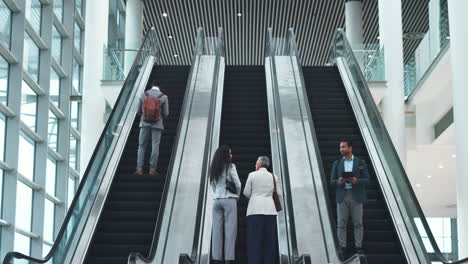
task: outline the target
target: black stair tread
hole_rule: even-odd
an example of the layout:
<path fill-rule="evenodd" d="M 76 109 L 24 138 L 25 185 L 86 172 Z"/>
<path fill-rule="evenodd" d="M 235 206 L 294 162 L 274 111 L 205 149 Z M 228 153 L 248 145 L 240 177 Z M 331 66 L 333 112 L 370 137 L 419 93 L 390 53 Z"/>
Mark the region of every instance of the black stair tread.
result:
<path fill-rule="evenodd" d="M 220 145 L 226 144 L 231 146 L 233 157 L 233 162 L 236 166 L 240 179 L 244 186 L 246 180 L 249 173 L 253 171 L 256 159 L 261 155 L 265 155 L 270 156 L 271 149 L 269 135 L 268 109 L 266 93 L 265 70 L 264 66 L 227 66 L 225 70 L 225 79 L 221 122 L 220 141 Z M 242 196 L 239 201 L 238 206 L 238 232 L 236 244 L 236 264 L 242 264 L 247 263 L 246 254 L 246 209 L 248 204 L 248 200 Z M 246 98 L 246 100 L 239 100 L 239 98 Z"/>
<path fill-rule="evenodd" d="M 130 252 L 134 251 L 147 255 L 151 245 L 165 181 L 166 170 L 169 164 L 174 142 L 190 67 L 186 66 L 154 66 L 149 80 L 158 80 L 161 84 L 161 89 L 169 98 L 170 116 L 164 120 L 165 128 L 161 140 L 158 168 L 160 175 L 134 175 L 138 145 L 139 131 L 139 116 L 135 119 L 122 156 L 102 213 L 85 262 L 90 264 L 121 263 L 126 263 Z M 144 168 L 147 173 L 150 150 L 147 149 Z"/>
<path fill-rule="evenodd" d="M 367 188 L 368 201 L 364 206 L 364 215 L 363 219 L 364 229 L 364 236 L 363 247 L 369 263 L 406 263 L 400 243 L 381 191 L 368 155 L 365 143 L 361 136 L 360 130 L 338 71 L 336 67 L 303 67 L 303 71 L 314 127 L 316 131 L 318 143 L 327 182 L 330 182 L 329 176 L 333 162 L 340 158 L 339 149 L 339 139 L 351 136 L 354 144 L 353 149 L 355 155 L 364 159 L 369 167 L 370 177 L 370 182 Z M 329 186 L 330 199 L 333 205 L 329 212 L 336 218 L 336 206 L 333 187 Z M 348 240 L 352 245 L 352 224 L 350 219 L 348 223 Z"/>

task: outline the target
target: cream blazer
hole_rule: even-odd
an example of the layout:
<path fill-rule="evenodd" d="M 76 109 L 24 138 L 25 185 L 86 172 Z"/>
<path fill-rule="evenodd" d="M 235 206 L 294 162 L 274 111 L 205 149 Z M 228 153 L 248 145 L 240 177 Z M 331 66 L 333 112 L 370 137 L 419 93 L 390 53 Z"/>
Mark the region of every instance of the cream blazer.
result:
<path fill-rule="evenodd" d="M 273 178 L 271 173 L 264 168 L 261 168 L 257 171 L 251 172 L 248 177 L 243 194 L 249 199 L 248 207 L 247 212 L 247 216 L 252 215 L 277 215 L 277 213 L 272 196 L 274 189 Z M 281 190 L 279 181 L 277 176 L 274 176 L 276 181 L 277 189 L 278 194 L 281 195 Z"/>

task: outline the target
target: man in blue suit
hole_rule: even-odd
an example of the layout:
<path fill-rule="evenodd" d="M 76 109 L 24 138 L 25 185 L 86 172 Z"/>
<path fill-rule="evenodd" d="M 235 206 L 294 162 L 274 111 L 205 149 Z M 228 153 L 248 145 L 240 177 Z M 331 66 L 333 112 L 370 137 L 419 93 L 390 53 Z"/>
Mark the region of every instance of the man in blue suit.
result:
<path fill-rule="evenodd" d="M 339 243 L 342 248 L 343 252 L 347 252 L 346 246 L 347 238 L 347 223 L 350 214 L 352 219 L 354 228 L 354 240 L 357 253 L 362 254 L 363 229 L 363 204 L 367 201 L 366 186 L 369 180 L 369 172 L 365 161 L 353 155 L 353 149 L 351 140 L 344 139 L 340 141 L 340 152 L 343 158 L 334 162 L 331 172 L 331 178 L 330 183 L 336 190 L 337 216 L 337 232 Z M 353 173 L 351 177 L 342 177 L 347 174 Z"/>

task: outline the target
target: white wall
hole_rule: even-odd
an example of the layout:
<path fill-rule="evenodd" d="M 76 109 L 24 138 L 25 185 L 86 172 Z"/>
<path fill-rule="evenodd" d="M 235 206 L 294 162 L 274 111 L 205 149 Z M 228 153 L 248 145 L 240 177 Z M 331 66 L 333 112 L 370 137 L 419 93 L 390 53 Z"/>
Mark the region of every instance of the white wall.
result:
<path fill-rule="evenodd" d="M 455 139 L 453 124 L 436 139 L 434 133 L 434 126 L 453 106 L 450 47 L 445 54 L 432 69 L 431 73 L 421 83 L 413 98 L 407 104 L 408 108 L 414 109 L 416 122 L 415 128 L 407 127 L 407 137 L 408 141 L 407 150 L 407 173 L 417 197 L 427 217 L 456 217 L 457 213 L 456 205 L 456 160 L 453 156 L 455 152 Z"/>
<path fill-rule="evenodd" d="M 87 5 L 86 16 L 85 46 L 84 55 L 83 84 L 82 118 L 81 161 L 81 173 L 84 173 L 86 167 L 104 127 L 104 117 L 106 106 L 105 94 L 101 87 L 101 81 L 103 74 L 103 47 L 107 44 L 108 26 L 109 0 L 99 0 Z"/>

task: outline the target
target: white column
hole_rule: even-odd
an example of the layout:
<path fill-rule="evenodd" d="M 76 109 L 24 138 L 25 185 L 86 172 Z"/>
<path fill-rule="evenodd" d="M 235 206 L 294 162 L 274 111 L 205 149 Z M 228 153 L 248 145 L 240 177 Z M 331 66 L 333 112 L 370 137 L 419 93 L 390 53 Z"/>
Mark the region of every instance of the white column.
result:
<path fill-rule="evenodd" d="M 454 119 L 456 143 L 456 152 L 457 178 L 456 182 L 457 198 L 457 213 L 459 252 L 459 258 L 468 257 L 468 193 L 466 189 L 468 185 L 468 155 L 466 146 L 468 145 L 468 121 L 466 117 L 468 109 L 468 105 L 466 101 L 468 97 L 468 27 L 468 15 L 467 17 L 468 4 L 468 0 L 448 0 L 449 13 L 450 41 L 452 68 L 453 102 L 454 110 Z"/>
<path fill-rule="evenodd" d="M 345 9 L 345 13 L 346 35 L 353 50 L 363 50 L 363 25 L 362 14 L 363 10 L 362 5 L 362 0 L 346 0 Z M 355 52 L 356 59 L 357 59 L 361 69 L 364 69 L 363 65 L 364 57 L 362 57 L 367 55 L 362 52 Z"/>
<path fill-rule="evenodd" d="M 105 123 L 104 117 L 105 113 L 106 102 L 103 91 L 101 87 L 101 81 L 103 74 L 103 47 L 107 44 L 108 30 L 109 0 L 102 0 L 98 1 L 88 2 L 86 13 L 86 23 L 84 57 L 83 82 L 82 115 L 81 150 L 81 169 L 86 167 L 104 127 Z M 84 173 L 85 169 L 82 169 L 80 173 Z"/>
<path fill-rule="evenodd" d="M 125 49 L 138 49 L 142 43 L 143 35 L 143 10 L 144 4 L 142 0 L 128 0 L 126 4 L 125 44 Z M 125 73 L 128 73 L 133 63 L 136 52 L 126 52 L 124 68 Z"/>
<path fill-rule="evenodd" d="M 346 35 L 353 49 L 361 49 L 363 42 L 363 25 L 362 14 L 363 10 L 362 5 L 362 0 L 346 0 L 345 9 L 345 17 L 346 31 Z"/>
<path fill-rule="evenodd" d="M 383 119 L 396 149 L 404 166 L 406 162 L 406 156 L 405 117 L 404 90 L 404 74 L 403 51 L 402 28 L 402 19 L 401 0 L 378 0 L 379 16 L 379 28 L 380 42 L 384 49 L 385 71 L 387 82 L 387 88 L 383 100 Z"/>

